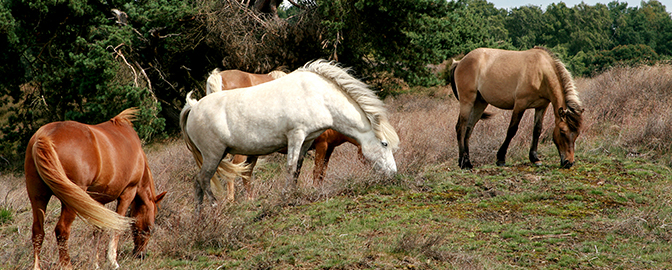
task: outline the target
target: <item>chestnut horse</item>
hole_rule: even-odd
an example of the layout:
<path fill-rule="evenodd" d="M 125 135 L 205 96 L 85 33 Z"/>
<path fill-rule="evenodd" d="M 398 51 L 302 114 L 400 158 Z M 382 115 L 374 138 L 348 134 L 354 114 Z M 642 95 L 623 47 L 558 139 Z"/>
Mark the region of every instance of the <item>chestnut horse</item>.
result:
<path fill-rule="evenodd" d="M 339 67 L 336 63 L 320 60 L 310 63 L 286 76 L 269 82 L 250 87 L 212 93 L 199 100 L 191 99 L 191 91 L 186 98 L 186 103 L 180 115 L 180 125 L 185 142 L 201 168 L 199 174 L 194 177 L 194 186 L 197 212 L 202 204 L 205 194 L 212 202 L 216 200 L 210 188 L 210 181 L 216 173 L 229 177 L 241 175 L 248 167 L 223 159 L 228 154 L 254 156 L 266 155 L 287 148 L 287 181 L 283 193 L 295 191 L 304 156 L 315 139 L 326 130 L 331 128 L 356 140 L 362 147 L 362 153 L 379 170 L 391 177 L 397 170 L 393 152 L 399 146 L 399 137 L 389 121 L 384 104 L 368 86 L 350 75 L 347 69 Z"/>
<path fill-rule="evenodd" d="M 98 227 L 116 230 L 109 244 L 107 258 L 117 268 L 116 253 L 121 230 L 127 228 L 131 220 L 124 217 L 130 206 L 132 219 L 132 228 L 135 246 L 133 253 L 140 256 L 147 244 L 154 221 L 159 201 L 163 198 L 166 192 L 156 195 L 152 175 L 138 137 L 132 126 L 131 122 L 137 110 L 133 108 L 125 110 L 109 121 L 96 125 L 87 125 L 72 121 L 54 122 L 43 126 L 32 136 L 27 147 L 25 163 L 26 186 L 33 213 L 32 237 L 34 261 L 34 269 L 40 269 L 39 257 L 44 237 L 44 219 L 47 205 L 53 194 L 61 201 L 61 214 L 55 230 L 59 253 L 59 265 L 64 268 L 71 268 L 67 242 L 70 235 L 70 228 L 77 215 Z M 108 209 L 102 205 L 117 200 L 116 212 Z"/>
<path fill-rule="evenodd" d="M 238 70 L 231 70 L 219 71 L 219 69 L 214 69 L 207 80 L 206 91 L 208 95 L 212 93 L 227 90 L 252 86 L 267 82 L 287 75 L 286 73 L 277 70 L 266 74 L 254 74 L 245 72 Z M 361 158 L 361 148 L 355 140 L 340 133 L 332 129 L 328 129 L 315 139 L 310 149 L 315 149 L 315 163 L 313 173 L 313 184 L 317 185 L 321 184 L 325 176 L 328 163 L 333 152 L 336 147 L 348 141 L 358 147 Z M 251 196 L 251 190 L 250 179 L 252 179 L 252 172 L 257 161 L 257 156 L 234 155 L 233 163 L 241 163 L 245 162 L 250 165 L 250 170 L 244 173 L 243 183 L 248 195 L 249 200 Z M 228 180 L 227 185 L 228 194 L 226 199 L 230 201 L 234 200 L 234 183 Z M 219 181 L 213 181 L 212 183 L 219 187 Z"/>
<path fill-rule="evenodd" d="M 536 165 L 542 165 L 536 151 L 542 128 L 543 118 L 549 103 L 554 106 L 555 128 L 553 134 L 553 140 L 560 155 L 561 167 L 570 168 L 575 163 L 574 144 L 580 132 L 583 109 L 571 75 L 558 57 L 547 49 L 542 47 L 536 47 L 526 51 L 511 51 L 495 49 L 481 48 L 472 51 L 459 61 L 454 61 L 449 70 L 450 74 L 449 78 L 454 93 L 460 104 L 460 111 L 456 127 L 459 150 L 459 166 L 464 169 L 471 169 L 468 142 L 474 126 L 481 118 L 485 119 L 490 115 L 483 112 L 489 104 L 499 108 L 513 111 L 506 138 L 497 153 L 497 165 L 504 166 L 508 146 L 517 131 L 521 118 L 527 109 L 534 108 L 535 112 L 532 144 L 529 154 L 530 161 Z"/>

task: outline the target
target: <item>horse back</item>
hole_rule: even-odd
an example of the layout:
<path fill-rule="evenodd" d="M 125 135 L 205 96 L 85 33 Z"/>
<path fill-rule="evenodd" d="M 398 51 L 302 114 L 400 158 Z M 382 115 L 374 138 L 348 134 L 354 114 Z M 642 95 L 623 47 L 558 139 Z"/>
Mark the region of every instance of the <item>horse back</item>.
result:
<path fill-rule="evenodd" d="M 227 90 L 239 88 L 248 87 L 259 84 L 271 81 L 273 80 L 273 77 L 265 74 L 254 74 L 245 72 L 238 70 L 227 70 L 219 73 L 222 78 L 222 90 Z"/>
<path fill-rule="evenodd" d="M 520 102 L 521 98 L 529 95 L 531 99 L 547 98 L 547 93 L 543 93 L 550 77 L 557 77 L 554 66 L 554 60 L 543 50 L 534 49 L 525 51 L 513 51 L 485 48 L 480 48 L 470 52 L 461 60 L 455 70 L 455 79 L 460 97 L 465 96 L 474 98 L 478 93 L 490 104 L 503 109 L 512 109 L 516 101 Z"/>
<path fill-rule="evenodd" d="M 128 187 L 137 185 L 145 171 L 146 162 L 138 136 L 128 123 L 114 123 L 110 121 L 94 126 L 71 121 L 49 123 L 44 126 L 31 139 L 30 145 L 34 144 L 38 136 L 46 136 L 53 144 L 58 157 L 69 180 L 81 187 L 86 187 L 94 199 L 104 203 L 114 200 Z"/>

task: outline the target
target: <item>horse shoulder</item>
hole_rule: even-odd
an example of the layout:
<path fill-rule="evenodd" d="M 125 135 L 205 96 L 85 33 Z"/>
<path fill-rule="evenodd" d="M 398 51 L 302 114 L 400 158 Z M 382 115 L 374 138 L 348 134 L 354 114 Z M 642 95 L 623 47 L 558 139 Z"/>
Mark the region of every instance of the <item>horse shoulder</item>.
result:
<path fill-rule="evenodd" d="M 93 134 L 94 134 L 96 147 L 100 157 L 103 161 L 101 165 L 101 170 L 106 170 L 112 175 L 122 174 L 131 175 L 137 175 L 139 169 L 143 168 L 145 160 L 144 152 L 142 149 L 142 144 L 137 134 L 130 124 L 125 124 L 119 125 L 108 121 L 95 126 L 90 127 Z M 113 167 L 117 172 L 109 172 Z"/>

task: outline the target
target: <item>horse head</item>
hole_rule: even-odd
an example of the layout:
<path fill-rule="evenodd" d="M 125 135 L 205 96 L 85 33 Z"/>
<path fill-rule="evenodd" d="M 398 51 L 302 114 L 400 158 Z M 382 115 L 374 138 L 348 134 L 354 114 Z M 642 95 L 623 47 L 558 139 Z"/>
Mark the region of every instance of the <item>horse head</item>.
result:
<path fill-rule="evenodd" d="M 369 160 L 374 163 L 374 169 L 383 173 L 386 177 L 391 177 L 397 172 L 397 168 L 395 160 L 393 154 L 393 149 L 387 141 L 376 139 L 367 140 L 367 142 L 360 142 L 362 154 Z"/>
<path fill-rule="evenodd" d="M 144 255 L 144 250 L 146 247 L 151 234 L 151 229 L 154 227 L 156 212 L 157 214 L 160 201 L 164 198 L 166 191 L 165 191 L 149 200 L 149 202 L 142 203 L 142 200 L 138 200 L 132 204 L 131 216 L 135 218 L 135 221 L 132 227 L 133 236 L 135 245 L 133 252 L 134 256 L 143 257 Z"/>
<path fill-rule="evenodd" d="M 556 123 L 553 135 L 553 140 L 558 150 L 561 161 L 561 167 L 566 168 L 570 168 L 574 165 L 575 159 L 574 154 L 575 142 L 580 133 L 581 119 L 581 114 L 583 109 L 576 111 L 572 109 L 558 108 L 558 116 L 555 121 Z"/>

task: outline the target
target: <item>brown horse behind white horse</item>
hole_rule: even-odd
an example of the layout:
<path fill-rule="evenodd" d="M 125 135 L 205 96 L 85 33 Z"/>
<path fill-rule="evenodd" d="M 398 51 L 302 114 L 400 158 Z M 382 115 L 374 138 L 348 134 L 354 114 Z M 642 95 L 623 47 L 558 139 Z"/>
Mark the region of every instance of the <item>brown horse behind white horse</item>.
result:
<path fill-rule="evenodd" d="M 31 138 L 27 147 L 25 163 L 26 187 L 33 211 L 32 240 L 34 251 L 34 269 L 40 269 L 39 257 L 44 237 L 44 222 L 47 205 L 53 194 L 62 202 L 61 214 L 55 230 L 59 253 L 59 265 L 63 268 L 71 268 L 67 242 L 70 235 L 70 228 L 77 215 L 98 227 L 117 230 L 109 244 L 107 258 L 117 269 L 116 252 L 121 230 L 125 229 L 131 221 L 124 217 L 130 206 L 133 219 L 132 226 L 135 247 L 132 254 L 141 255 L 146 246 L 153 226 L 158 204 L 167 192 L 156 195 L 152 175 L 138 137 L 131 124 L 136 109 L 127 109 L 109 121 L 96 125 L 87 125 L 72 121 L 54 122 L 43 126 Z M 117 200 L 116 212 L 108 209 L 102 205 Z"/>
<path fill-rule="evenodd" d="M 207 80 L 206 91 L 208 95 L 212 93 L 227 90 L 252 86 L 268 82 L 287 75 L 285 72 L 277 70 L 266 74 L 257 74 L 249 73 L 238 70 L 231 70 L 219 71 L 219 69 L 215 69 L 211 73 Z M 361 152 L 361 148 L 357 141 L 338 132 L 332 129 L 328 129 L 315 139 L 310 149 L 315 149 L 315 163 L 313 173 L 313 185 L 319 185 L 324 179 L 329 161 L 335 147 L 347 142 L 351 143 L 358 147 L 359 151 L 360 159 L 364 160 Z M 243 183 L 248 195 L 248 199 L 251 198 L 251 190 L 250 179 L 252 179 L 252 172 L 256 163 L 258 158 L 255 156 L 235 155 L 232 161 L 237 164 L 245 162 L 249 165 L 249 170 L 243 173 Z M 227 181 L 227 200 L 234 201 L 234 183 L 231 181 Z M 216 181 L 211 182 L 219 189 L 221 189 L 220 184 Z"/>
<path fill-rule="evenodd" d="M 238 70 L 231 70 L 219 71 L 219 69 L 214 69 L 211 73 L 208 79 L 206 87 L 206 94 L 210 94 L 214 92 L 218 92 L 224 90 L 246 87 L 252 86 L 271 81 L 278 78 L 285 76 L 285 72 L 279 70 L 273 71 L 267 74 L 256 74 L 245 72 Z M 220 87 L 216 86 L 220 85 Z"/>
<path fill-rule="evenodd" d="M 460 111 L 456 127 L 459 150 L 459 166 L 464 169 L 472 168 L 469 156 L 468 142 L 474 126 L 481 118 L 486 119 L 489 115 L 483 112 L 489 104 L 502 109 L 513 110 L 505 141 L 497 152 L 497 165 L 504 166 L 508 145 L 517 131 L 520 120 L 527 109 L 534 108 L 535 112 L 532 145 L 529 154 L 530 161 L 537 165 L 541 164 L 537 154 L 537 147 L 542 128 L 543 118 L 549 104 L 553 104 L 555 119 L 555 128 L 553 134 L 553 140 L 559 152 L 562 167 L 569 168 L 575 163 L 574 144 L 580 132 L 583 108 L 576 91 L 572 77 L 563 64 L 552 52 L 541 46 L 525 51 L 511 51 L 495 49 L 481 48 L 472 51 L 459 61 L 454 61 L 449 70 L 450 74 L 449 78 L 454 93 L 460 104 Z"/>

